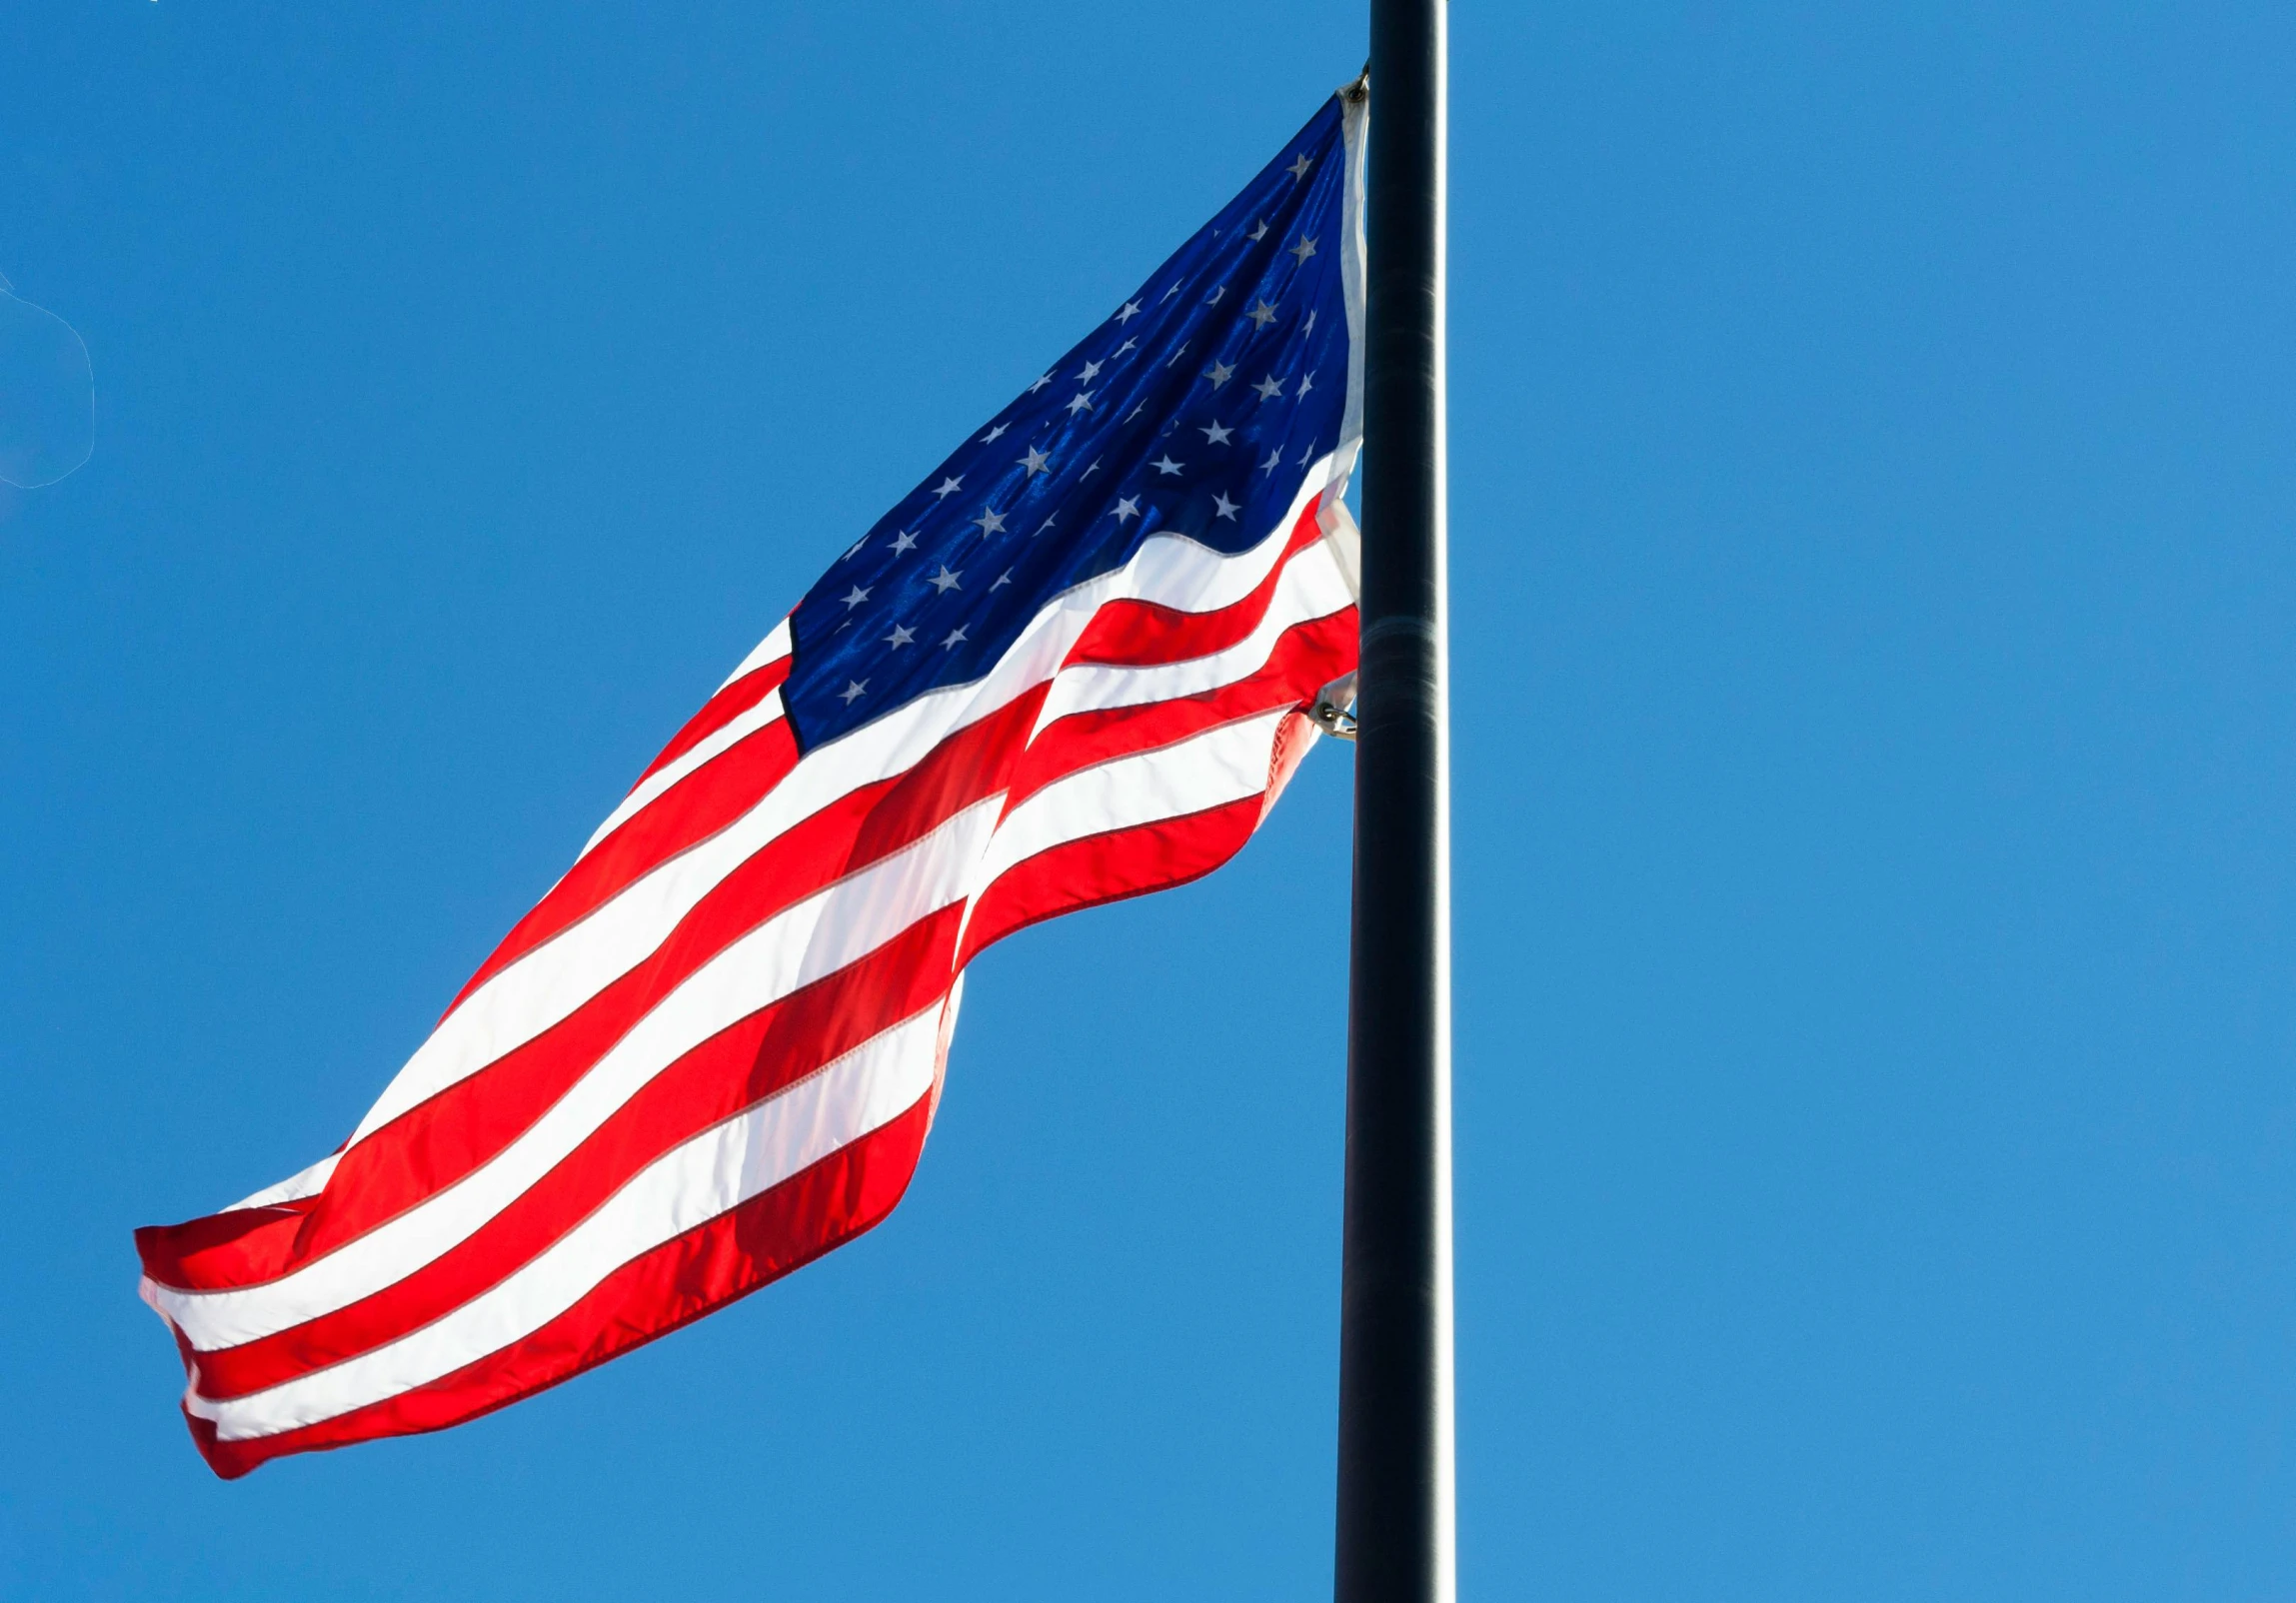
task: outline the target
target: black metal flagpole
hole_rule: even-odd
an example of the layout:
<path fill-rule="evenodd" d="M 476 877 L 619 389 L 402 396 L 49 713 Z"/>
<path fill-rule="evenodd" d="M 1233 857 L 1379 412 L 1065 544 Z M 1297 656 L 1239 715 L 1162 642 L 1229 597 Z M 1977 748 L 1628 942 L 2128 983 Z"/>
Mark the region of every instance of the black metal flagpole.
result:
<path fill-rule="evenodd" d="M 1370 0 L 1370 81 L 1376 88 L 1367 147 L 1367 281 L 1362 554 L 1343 1249 L 1335 1592 L 1338 1603 L 1449 1603 L 1455 1597 L 1450 1182 L 1444 275 L 1447 15 L 1445 0 Z"/>

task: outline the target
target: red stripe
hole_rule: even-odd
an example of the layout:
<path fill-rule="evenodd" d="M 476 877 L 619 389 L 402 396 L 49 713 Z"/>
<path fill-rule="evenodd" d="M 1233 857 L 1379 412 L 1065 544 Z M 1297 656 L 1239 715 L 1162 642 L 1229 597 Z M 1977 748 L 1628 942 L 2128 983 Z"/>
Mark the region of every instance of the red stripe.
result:
<path fill-rule="evenodd" d="M 952 905 L 914 925 L 869 957 L 750 1016 L 693 1049 L 634 1094 L 574 1152 L 462 1242 L 371 1296 L 287 1330 L 200 1356 L 200 1393 L 215 1400 L 244 1395 L 363 1353 L 429 1323 L 501 1282 L 597 1209 L 648 1165 L 701 1132 L 762 1102 L 897 1024 L 932 1008 L 947 994 L 963 911 Z"/>
<path fill-rule="evenodd" d="M 872 812 L 856 841 L 855 859 L 872 862 L 905 847 L 964 808 L 1004 790 L 1050 690 L 1050 682 L 1032 688 L 1006 707 L 945 739 L 924 759 L 901 777 L 893 794 Z"/>
<path fill-rule="evenodd" d="M 140 1227 L 133 1234 L 144 1273 L 158 1284 L 184 1288 L 222 1288 L 271 1278 L 284 1270 L 305 1216 L 319 1204 L 318 1196 L 263 1208 L 235 1209 L 178 1224 Z"/>
<path fill-rule="evenodd" d="M 1279 580 L 1292 558 L 1321 538 L 1318 497 L 1301 513 L 1271 571 L 1241 600 L 1210 612 L 1192 613 L 1149 601 L 1127 599 L 1103 604 L 1065 660 L 1067 665 L 1152 666 L 1204 657 L 1238 644 L 1260 625 Z"/>
<path fill-rule="evenodd" d="M 1248 677 L 1195 695 L 1126 707 L 1085 711 L 1062 717 L 1039 734 L 1014 770 L 1007 794 L 1008 813 L 1049 785 L 1093 765 L 1174 743 L 1194 734 L 1275 708 L 1305 704 L 1319 688 L 1353 667 L 1357 632 L 1356 610 L 1352 608 L 1296 625 L 1279 637 L 1265 665 Z"/>
<path fill-rule="evenodd" d="M 793 659 L 787 654 L 757 668 L 721 689 L 678 733 L 640 777 L 640 783 L 755 706 L 787 680 Z"/>
<path fill-rule="evenodd" d="M 1073 840 L 1032 856 L 1001 875 L 980 897 L 958 962 L 961 969 L 986 947 L 1027 925 L 1085 907 L 1174 886 L 1207 873 L 1231 857 L 1252 834 L 1260 814 L 1261 797 L 1254 795 L 1204 811 Z"/>
<path fill-rule="evenodd" d="M 216 1474 L 235 1479 L 273 1457 L 448 1427 L 533 1394 L 701 1317 L 822 1255 L 876 1225 L 897 1205 L 914 1172 L 929 1122 L 930 1096 L 898 1118 L 761 1195 L 618 1268 L 574 1306 L 531 1335 L 427 1385 L 323 1422 L 250 1440 L 221 1441 L 211 1422 L 186 1413 L 195 1441 Z"/>
<path fill-rule="evenodd" d="M 795 738 L 785 719 L 746 737 L 705 766 L 682 779 L 585 855 L 512 930 L 458 994 L 448 1014 L 488 978 L 589 913 L 650 870 L 736 821 L 784 779 L 800 760 Z"/>

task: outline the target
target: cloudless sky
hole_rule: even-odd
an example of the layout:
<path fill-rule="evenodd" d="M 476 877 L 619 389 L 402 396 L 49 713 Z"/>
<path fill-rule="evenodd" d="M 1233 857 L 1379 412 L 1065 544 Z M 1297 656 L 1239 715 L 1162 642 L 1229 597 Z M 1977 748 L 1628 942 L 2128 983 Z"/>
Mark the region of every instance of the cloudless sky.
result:
<path fill-rule="evenodd" d="M 205 1213 L 329 1150 L 668 735 L 851 539 L 1219 206 L 1363 59 L 1361 6 L 1207 0 L 1151 4 L 250 7 L 195 0 L 29 0 L 0 49 L 0 274 L 85 336 L 99 397 L 94 458 L 50 489 L 0 492 L 0 1594 L 45 1599 L 1315 1598 L 1329 1595 L 1350 754 L 1321 749 L 1241 859 L 1202 884 L 1032 929 L 976 967 L 939 1120 L 909 1199 L 878 1232 L 698 1326 L 476 1425 L 212 1478 L 184 1436 L 173 1346 L 133 1293 L 132 1227 Z M 2266 1599 L 2296 1593 L 2296 15 L 2284 8 L 1490 6 L 1454 15 L 1452 303 L 1460 1570 L 1483 1599 Z"/>

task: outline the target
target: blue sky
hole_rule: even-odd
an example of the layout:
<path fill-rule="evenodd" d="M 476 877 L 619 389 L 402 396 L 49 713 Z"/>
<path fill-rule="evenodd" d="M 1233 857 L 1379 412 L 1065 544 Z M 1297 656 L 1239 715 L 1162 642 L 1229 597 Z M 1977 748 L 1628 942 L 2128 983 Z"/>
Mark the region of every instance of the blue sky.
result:
<path fill-rule="evenodd" d="M 0 1470 L 0 1593 L 42 1598 L 1324 1597 L 1329 1583 L 1349 757 L 1318 752 L 1250 850 L 1208 882 L 1029 931 L 978 965 L 941 1115 L 909 1200 L 878 1233 L 693 1329 L 475 1426 L 211 1479 L 182 1433 L 170 1344 L 133 1295 L 132 1226 L 201 1213 L 326 1151 L 671 731 L 850 539 L 1228 197 L 1363 57 L 1360 14 L 1303 4 L 368 9 L 33 0 L 0 63 L 0 274 L 85 337 L 98 390 L 95 456 L 61 484 L 0 497 L 0 1153 L 12 1450 Z M 2292 21 L 2268 8 L 1581 8 L 1462 6 L 1454 22 L 1452 350 L 1461 1581 L 1469 1595 L 1783 1599 L 2284 1597 L 2296 1582 L 2296 735 Z"/>

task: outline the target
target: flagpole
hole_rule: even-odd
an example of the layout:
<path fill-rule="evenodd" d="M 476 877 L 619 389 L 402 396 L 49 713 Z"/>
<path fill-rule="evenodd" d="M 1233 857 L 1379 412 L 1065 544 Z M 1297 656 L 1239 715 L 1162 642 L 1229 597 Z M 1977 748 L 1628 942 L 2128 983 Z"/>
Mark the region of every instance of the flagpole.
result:
<path fill-rule="evenodd" d="M 1450 1170 L 1444 275 L 1447 21 L 1445 0 L 1370 0 L 1370 82 L 1377 87 L 1367 147 L 1367 270 L 1362 566 L 1342 1289 L 1335 1594 L 1339 1603 L 1451 1603 L 1455 1595 Z"/>

